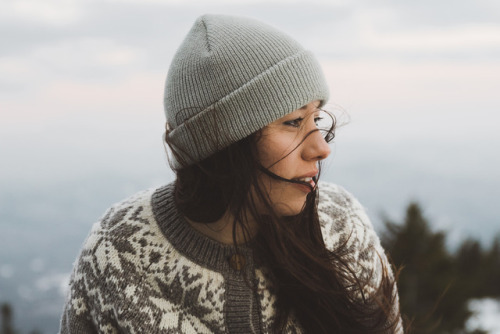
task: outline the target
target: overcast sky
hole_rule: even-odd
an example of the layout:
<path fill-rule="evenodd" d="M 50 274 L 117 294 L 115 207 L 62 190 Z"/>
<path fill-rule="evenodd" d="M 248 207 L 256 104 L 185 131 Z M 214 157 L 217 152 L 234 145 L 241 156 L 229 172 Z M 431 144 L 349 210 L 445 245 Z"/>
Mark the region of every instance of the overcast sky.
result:
<path fill-rule="evenodd" d="M 483 184 L 499 185 L 500 111 L 500 1 L 492 0 L 391 1 L 375 0 L 242 1 L 80 0 L 1 0 L 0 5 L 0 150 L 2 160 L 0 186 L 28 186 L 49 184 L 105 171 L 126 175 L 145 172 L 158 176 L 165 167 L 161 137 L 164 119 L 162 106 L 163 84 L 172 56 L 196 18 L 203 13 L 221 13 L 254 17 L 284 30 L 317 55 L 325 71 L 331 90 L 331 100 L 327 107 L 338 115 L 340 122 L 349 121 L 348 125 L 339 129 L 334 159 L 361 165 L 360 174 L 371 172 L 368 157 L 375 159 L 383 156 L 393 162 L 403 162 L 401 169 L 412 167 L 445 173 L 460 178 L 468 177 Z M 491 198 L 492 189 L 476 190 Z"/>

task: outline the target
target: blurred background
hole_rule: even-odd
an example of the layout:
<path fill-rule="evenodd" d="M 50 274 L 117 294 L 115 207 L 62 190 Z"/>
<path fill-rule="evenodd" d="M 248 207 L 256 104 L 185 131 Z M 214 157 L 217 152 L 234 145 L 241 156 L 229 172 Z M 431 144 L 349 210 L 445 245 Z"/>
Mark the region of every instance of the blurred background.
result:
<path fill-rule="evenodd" d="M 498 286 L 500 262 L 499 221 L 500 177 L 500 2 L 493 0 L 398 1 L 394 0 L 245 0 L 241 1 L 219 0 L 1 0 L 0 5 L 0 289 L 2 333 L 56 333 L 72 264 L 91 226 L 111 204 L 145 188 L 156 187 L 174 179 L 167 165 L 161 138 L 164 127 L 162 100 L 164 79 L 176 49 L 198 15 L 210 12 L 255 17 L 289 33 L 318 56 L 331 88 L 331 99 L 326 108 L 336 115 L 340 124 L 331 155 L 324 169 L 323 180 L 340 184 L 356 195 L 365 206 L 396 265 L 404 264 L 400 285 L 403 311 L 413 320 L 417 333 L 500 333 L 498 291 L 486 287 Z"/>

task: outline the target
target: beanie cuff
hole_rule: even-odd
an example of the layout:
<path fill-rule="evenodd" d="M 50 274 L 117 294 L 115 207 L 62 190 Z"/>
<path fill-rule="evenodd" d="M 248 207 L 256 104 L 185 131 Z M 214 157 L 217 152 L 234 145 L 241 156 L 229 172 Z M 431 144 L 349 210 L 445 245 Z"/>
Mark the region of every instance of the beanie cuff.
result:
<path fill-rule="evenodd" d="M 174 155 L 172 160 L 174 169 L 178 169 L 198 162 L 257 131 L 272 122 L 315 100 L 321 100 L 320 107 L 327 102 L 329 95 L 328 87 L 319 64 L 310 51 L 304 50 L 279 62 L 245 84 L 178 126 L 167 134 L 168 138 L 174 149 L 181 156 L 183 161 L 178 161 Z"/>

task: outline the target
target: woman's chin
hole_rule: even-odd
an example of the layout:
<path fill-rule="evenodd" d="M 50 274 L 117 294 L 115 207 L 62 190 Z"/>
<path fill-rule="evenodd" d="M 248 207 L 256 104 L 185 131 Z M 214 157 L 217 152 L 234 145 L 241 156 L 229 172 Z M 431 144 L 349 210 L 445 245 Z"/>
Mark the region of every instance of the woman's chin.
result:
<path fill-rule="evenodd" d="M 294 200 L 296 201 L 291 201 L 287 203 L 278 203 L 274 205 L 275 213 L 279 215 L 280 216 L 294 216 L 298 215 L 303 211 L 305 203 L 305 197 L 304 200 L 300 201 Z"/>

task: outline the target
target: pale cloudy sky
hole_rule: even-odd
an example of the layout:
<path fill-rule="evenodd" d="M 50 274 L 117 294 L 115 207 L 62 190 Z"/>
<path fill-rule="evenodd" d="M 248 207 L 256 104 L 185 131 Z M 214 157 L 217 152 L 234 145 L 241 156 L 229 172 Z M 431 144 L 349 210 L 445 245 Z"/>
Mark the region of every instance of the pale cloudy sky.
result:
<path fill-rule="evenodd" d="M 454 179 L 444 185 L 447 194 L 469 193 L 479 202 L 469 210 L 480 211 L 485 204 L 492 210 L 497 190 L 482 185 L 500 185 L 498 152 L 500 147 L 500 2 L 495 0 L 390 1 L 386 0 L 231 1 L 93 0 L 1 0 L 0 5 L 0 149 L 2 159 L 0 181 L 3 187 L 49 184 L 104 172 L 116 173 L 121 175 L 150 174 L 153 182 L 165 171 L 161 141 L 163 126 L 162 96 L 164 79 L 172 56 L 195 19 L 203 13 L 218 13 L 248 16 L 263 20 L 289 33 L 318 56 L 327 76 L 332 91 L 329 109 L 337 113 L 341 122 L 349 119 L 349 124 L 339 130 L 332 165 L 334 171 L 326 177 L 331 181 L 343 181 L 375 210 L 383 209 L 391 198 L 399 209 L 412 197 L 419 199 L 432 191 L 408 172 L 424 171 L 439 181 L 443 174 Z M 464 180 L 481 186 L 464 189 L 464 184 L 454 186 L 453 180 Z M 452 219 L 443 214 L 442 226 L 449 227 Z M 395 186 L 410 179 L 415 182 L 402 189 Z M 378 195 L 382 187 L 387 194 L 385 203 Z M 443 209 L 423 200 L 436 212 Z M 393 176 L 393 186 L 387 187 L 389 175 Z M 486 197 L 478 200 L 477 193 Z"/>

